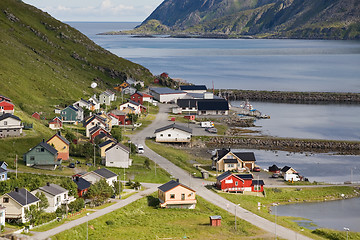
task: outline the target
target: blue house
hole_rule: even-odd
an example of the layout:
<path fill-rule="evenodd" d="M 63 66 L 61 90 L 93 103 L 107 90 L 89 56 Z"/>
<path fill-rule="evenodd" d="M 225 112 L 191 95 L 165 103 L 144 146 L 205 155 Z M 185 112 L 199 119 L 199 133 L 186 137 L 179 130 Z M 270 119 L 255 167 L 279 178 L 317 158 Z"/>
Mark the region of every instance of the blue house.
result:
<path fill-rule="evenodd" d="M 71 105 L 61 111 L 61 118 L 63 122 L 70 123 L 80 122 L 83 121 L 83 109 L 80 107 L 78 107 Z"/>
<path fill-rule="evenodd" d="M 37 145 L 26 153 L 25 153 L 23 158 L 26 166 L 44 167 L 47 166 L 48 168 L 52 168 L 54 169 L 62 163 L 62 159 L 58 159 L 58 152 L 55 148 L 48 144 L 44 141 L 43 141 Z"/>
<path fill-rule="evenodd" d="M 8 164 L 6 162 L 2 161 L 0 161 L 0 181 L 6 181 L 7 179 L 7 168 Z"/>

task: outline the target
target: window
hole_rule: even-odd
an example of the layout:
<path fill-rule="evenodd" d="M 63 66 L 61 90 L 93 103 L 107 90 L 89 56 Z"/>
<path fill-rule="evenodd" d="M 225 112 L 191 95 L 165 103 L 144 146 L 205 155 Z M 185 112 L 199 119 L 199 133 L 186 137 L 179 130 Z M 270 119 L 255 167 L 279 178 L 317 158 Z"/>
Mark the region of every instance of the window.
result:
<path fill-rule="evenodd" d="M 160 134 L 160 137 L 163 137 L 163 134 Z"/>
<path fill-rule="evenodd" d="M 7 121 L 4 121 L 4 125 L 6 126 L 7 125 Z"/>
<path fill-rule="evenodd" d="M 181 194 L 181 200 L 185 200 L 185 194 Z"/>
<path fill-rule="evenodd" d="M 35 159 L 34 155 L 33 157 L 32 155 L 30 158 L 31 161 L 34 161 Z"/>
<path fill-rule="evenodd" d="M 235 186 L 238 186 L 238 181 L 236 181 L 235 184 Z"/>
<path fill-rule="evenodd" d="M 259 185 L 254 185 L 254 191 L 260 191 L 261 190 L 261 186 Z"/>
<path fill-rule="evenodd" d="M 170 199 L 175 199 L 175 194 L 170 194 Z"/>
<path fill-rule="evenodd" d="M 36 148 L 36 152 L 40 152 L 40 148 Z"/>
<path fill-rule="evenodd" d="M 234 166 L 234 164 L 228 164 L 228 168 L 233 168 Z"/>
<path fill-rule="evenodd" d="M 9 203 L 9 198 L 8 197 L 4 197 L 3 199 L 3 203 Z"/>
<path fill-rule="evenodd" d="M 44 148 L 42 148 L 41 147 L 40 152 L 44 152 Z"/>
<path fill-rule="evenodd" d="M 171 137 L 171 134 L 168 134 L 168 137 Z"/>

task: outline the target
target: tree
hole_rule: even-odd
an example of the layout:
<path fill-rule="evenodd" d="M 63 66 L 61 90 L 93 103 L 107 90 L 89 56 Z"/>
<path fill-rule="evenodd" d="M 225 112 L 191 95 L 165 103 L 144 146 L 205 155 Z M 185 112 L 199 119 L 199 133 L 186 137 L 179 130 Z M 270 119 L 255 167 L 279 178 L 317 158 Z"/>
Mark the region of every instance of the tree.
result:
<path fill-rule="evenodd" d="M 74 182 L 69 178 L 64 178 L 66 179 L 62 179 L 60 183 L 60 186 L 68 190 L 69 190 L 69 195 L 72 196 L 77 196 L 77 186 L 75 182 Z"/>
<path fill-rule="evenodd" d="M 122 140 L 122 128 L 119 126 L 113 126 L 111 130 L 111 133 L 112 137 L 113 137 L 119 142 L 123 141 Z"/>
<path fill-rule="evenodd" d="M 150 163 L 149 159 L 145 159 L 144 162 L 144 167 L 148 168 L 146 169 L 152 169 L 150 167 Z"/>
<path fill-rule="evenodd" d="M 49 204 L 48 200 L 43 192 L 37 192 L 35 195 L 36 197 L 40 199 L 39 208 L 39 209 L 41 212 L 45 210 L 48 206 L 49 208 Z"/>
<path fill-rule="evenodd" d="M 104 201 L 114 194 L 114 192 L 113 188 L 108 185 L 106 181 L 106 180 L 103 179 L 101 180 L 90 186 L 90 187 L 87 193 L 87 198 L 91 199 L 94 204 L 97 205 L 104 203 Z"/>
<path fill-rule="evenodd" d="M 31 225 L 35 225 L 33 224 L 35 223 L 37 218 L 39 218 L 40 214 L 40 212 L 37 207 L 36 205 L 32 205 L 27 209 L 25 209 L 25 217 L 29 222 Z"/>
<path fill-rule="evenodd" d="M 73 142 L 73 140 L 77 139 L 75 135 L 70 131 L 67 131 L 65 135 L 65 137 L 69 142 Z"/>
<path fill-rule="evenodd" d="M 68 206 L 70 212 L 75 212 L 79 211 L 84 207 L 85 203 L 84 199 L 80 198 L 77 198 L 75 201 L 71 202 Z"/>
<path fill-rule="evenodd" d="M 113 187 L 114 193 L 115 195 L 119 195 L 122 191 L 123 187 L 121 182 L 120 181 L 116 181 L 113 183 Z M 120 188 L 119 186 L 120 183 Z"/>
<path fill-rule="evenodd" d="M 127 116 L 131 121 L 133 124 L 137 122 L 138 118 L 138 115 L 133 113 L 128 113 Z"/>

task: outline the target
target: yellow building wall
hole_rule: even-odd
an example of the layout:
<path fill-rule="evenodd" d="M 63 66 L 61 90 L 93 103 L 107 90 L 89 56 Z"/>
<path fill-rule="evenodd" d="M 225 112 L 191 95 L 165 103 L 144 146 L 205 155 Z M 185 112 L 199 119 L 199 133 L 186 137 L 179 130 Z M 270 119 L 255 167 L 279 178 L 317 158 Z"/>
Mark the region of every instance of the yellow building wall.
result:
<path fill-rule="evenodd" d="M 47 143 L 55 148 L 58 152 L 58 156 L 59 160 L 60 158 L 64 160 L 68 160 L 69 158 L 69 146 L 66 144 L 60 139 L 56 136 L 55 136 L 47 142 Z"/>

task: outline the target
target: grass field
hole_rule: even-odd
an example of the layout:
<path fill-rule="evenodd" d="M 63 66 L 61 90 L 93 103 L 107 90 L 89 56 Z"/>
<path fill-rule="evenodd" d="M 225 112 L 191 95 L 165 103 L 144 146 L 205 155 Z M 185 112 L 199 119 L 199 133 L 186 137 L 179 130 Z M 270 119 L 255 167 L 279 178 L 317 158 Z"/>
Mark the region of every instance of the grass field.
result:
<path fill-rule="evenodd" d="M 198 202 L 195 210 L 182 209 L 160 209 L 155 206 L 158 202 L 156 193 L 147 197 L 141 199 L 125 207 L 91 221 L 88 222 L 89 239 L 125 239 L 129 240 L 134 239 L 182 239 L 186 238 L 203 240 L 218 239 L 272 239 L 273 236 L 264 235 L 263 231 L 240 219 L 237 220 L 237 231 L 234 230 L 234 216 L 198 197 Z M 64 240 L 68 239 L 86 239 L 86 223 L 51 237 L 54 239 Z M 209 216 L 214 215 L 222 215 L 222 226 L 218 227 L 211 227 L 209 224 Z"/>

